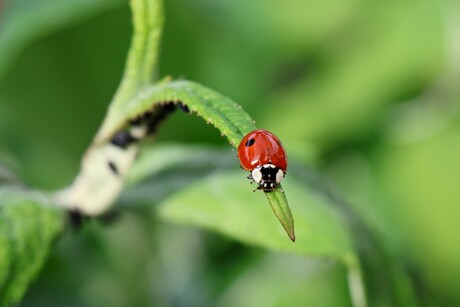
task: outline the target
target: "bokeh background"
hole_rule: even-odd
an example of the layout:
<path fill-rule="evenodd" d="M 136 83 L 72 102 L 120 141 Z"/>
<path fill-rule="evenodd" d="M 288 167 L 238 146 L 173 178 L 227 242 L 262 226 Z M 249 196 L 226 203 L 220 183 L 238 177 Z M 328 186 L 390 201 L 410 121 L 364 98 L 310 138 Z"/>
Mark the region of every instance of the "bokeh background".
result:
<path fill-rule="evenodd" d="M 361 0 L 251 0 L 166 0 L 165 5 L 165 24 L 158 75 L 194 80 L 218 91 L 240 103 L 255 119 L 259 127 L 271 130 L 281 138 L 292 159 L 323 174 L 336 190 L 379 236 L 381 244 L 405 268 L 409 281 L 405 285 L 418 306 L 460 306 L 460 86 L 460 5 L 458 1 L 426 0 L 371 1 Z M 344 268 L 333 262 L 270 252 L 241 244 L 222 236 L 198 229 L 166 223 L 151 215 L 127 213 L 110 225 L 92 223 L 77 233 L 69 233 L 59 240 L 44 269 L 20 306 L 304 306 L 351 306 Z M 125 0 L 86 1 L 18 0 L 7 1 L 0 6 L 0 161 L 29 186 L 51 190 L 69 185 L 77 172 L 81 156 L 97 130 L 120 79 L 131 35 L 130 12 Z M 156 142 L 203 144 L 231 149 L 218 132 L 197 118 L 177 113 L 162 128 Z"/>

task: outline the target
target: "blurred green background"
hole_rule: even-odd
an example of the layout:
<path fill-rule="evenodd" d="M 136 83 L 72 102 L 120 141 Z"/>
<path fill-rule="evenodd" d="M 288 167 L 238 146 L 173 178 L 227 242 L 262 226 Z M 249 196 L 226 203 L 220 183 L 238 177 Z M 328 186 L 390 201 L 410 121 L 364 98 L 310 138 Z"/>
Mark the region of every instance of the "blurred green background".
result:
<path fill-rule="evenodd" d="M 165 24 L 158 75 L 194 80 L 218 91 L 240 103 L 256 120 L 259 127 L 271 130 L 280 137 L 292 159 L 323 174 L 336 190 L 378 236 L 380 243 L 407 273 L 416 306 L 456 306 L 460 305 L 460 131 L 460 30 L 458 1 L 412 0 L 387 1 L 273 0 L 166 0 L 165 5 Z M 163 222 L 155 216 L 129 212 L 108 226 L 92 222 L 79 233 L 69 233 L 59 240 L 45 268 L 20 306 L 252 306 L 351 306 L 344 267 L 332 262 L 271 252 L 247 246 L 209 232 Z M 89 1 L 11 0 L 4 3 L 0 13 L 0 161 L 15 171 L 26 184 L 37 188 L 54 189 L 69 185 L 78 170 L 81 156 L 97 130 L 120 79 L 131 35 L 129 4 L 120 0 Z M 229 147 L 219 133 L 196 117 L 176 113 L 162 128 L 156 142 L 175 142 Z"/>

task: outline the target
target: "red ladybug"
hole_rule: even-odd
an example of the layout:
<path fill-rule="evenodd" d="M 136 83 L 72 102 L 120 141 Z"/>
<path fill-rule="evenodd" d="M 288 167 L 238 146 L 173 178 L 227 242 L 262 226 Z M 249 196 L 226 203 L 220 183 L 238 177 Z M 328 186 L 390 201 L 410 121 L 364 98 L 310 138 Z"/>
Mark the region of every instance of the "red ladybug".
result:
<path fill-rule="evenodd" d="M 287 154 L 280 140 L 273 134 L 266 130 L 259 129 L 251 132 L 244 136 L 238 147 L 238 155 L 242 168 L 251 172 L 247 179 L 251 179 L 259 185 L 257 189 L 261 189 L 265 192 L 270 192 L 277 188 L 287 171 Z"/>

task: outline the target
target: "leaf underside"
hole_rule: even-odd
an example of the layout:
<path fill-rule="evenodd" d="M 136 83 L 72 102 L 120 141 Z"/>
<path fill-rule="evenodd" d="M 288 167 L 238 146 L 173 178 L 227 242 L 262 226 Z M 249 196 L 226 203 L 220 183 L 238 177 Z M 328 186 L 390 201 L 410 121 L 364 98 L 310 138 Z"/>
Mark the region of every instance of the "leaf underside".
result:
<path fill-rule="evenodd" d="M 127 125 L 131 119 L 132 120 L 149 111 L 153 111 L 157 108 L 161 108 L 162 104 L 170 102 L 181 103 L 187 106 L 191 113 L 194 113 L 210 124 L 214 125 L 229 141 L 232 145 L 237 146 L 243 136 L 256 128 L 254 120 L 245 112 L 239 104 L 215 91 L 210 89 L 195 82 L 184 80 L 179 80 L 146 87 L 130 100 L 110 112 L 105 122 L 96 139 L 96 143 L 105 141 L 112 136 L 114 132 Z"/>

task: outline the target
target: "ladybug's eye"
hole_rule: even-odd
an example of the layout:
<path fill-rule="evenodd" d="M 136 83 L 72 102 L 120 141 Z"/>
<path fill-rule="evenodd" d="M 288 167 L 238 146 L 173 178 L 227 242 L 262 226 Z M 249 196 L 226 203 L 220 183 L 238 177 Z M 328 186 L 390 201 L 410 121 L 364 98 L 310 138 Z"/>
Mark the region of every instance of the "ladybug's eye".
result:
<path fill-rule="evenodd" d="M 250 147 L 248 146 L 252 146 L 255 142 L 255 139 L 253 138 L 249 139 L 245 144 L 245 146 Z"/>

